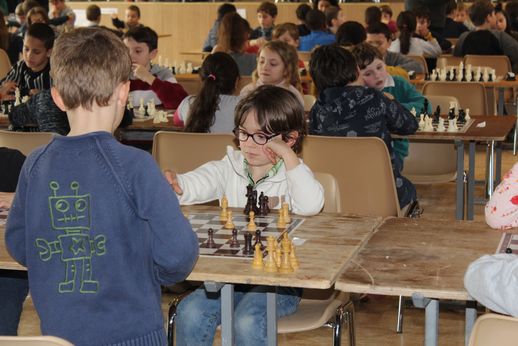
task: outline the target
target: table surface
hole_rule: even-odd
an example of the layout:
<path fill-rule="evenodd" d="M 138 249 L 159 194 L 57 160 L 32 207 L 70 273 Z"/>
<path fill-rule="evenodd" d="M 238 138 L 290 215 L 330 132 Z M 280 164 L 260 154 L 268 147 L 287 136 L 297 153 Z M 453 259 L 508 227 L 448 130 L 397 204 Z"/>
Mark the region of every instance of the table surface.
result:
<path fill-rule="evenodd" d="M 153 123 L 153 119 L 142 121 L 136 121 L 134 119 L 132 124 L 127 126 L 122 130 L 127 131 L 156 131 L 160 130 L 177 131 L 182 131 L 184 127 L 180 127 L 173 125 L 173 116 L 167 116 L 168 121 L 167 123 L 163 122 L 159 123 Z"/>
<path fill-rule="evenodd" d="M 302 224 L 292 235 L 305 240 L 304 244 L 296 247 L 300 266 L 294 273 L 286 274 L 267 273 L 251 268 L 252 259 L 200 256 L 195 267 L 187 280 L 222 282 L 240 284 L 257 284 L 275 286 L 283 286 L 309 288 L 327 288 L 331 287 L 347 264 L 356 254 L 360 248 L 369 238 L 381 222 L 381 218 L 373 217 L 359 217 L 328 213 L 305 218 Z M 24 269 L 11 258 L 6 251 L 4 242 L 5 226 L 0 226 L 0 269 Z M 181 208 L 185 213 L 204 212 L 219 214 L 219 208 L 211 206 L 185 206 Z M 236 213 L 242 211 L 235 209 Z"/>
<path fill-rule="evenodd" d="M 483 222 L 397 218 L 389 218 L 381 225 L 336 282 L 335 288 L 348 292 L 388 295 L 396 295 L 410 296 L 414 293 L 422 293 L 426 298 L 467 300 L 471 299 L 464 288 L 463 280 L 465 271 L 470 263 L 485 254 L 494 254 L 502 236 L 501 232 L 490 228 Z"/>

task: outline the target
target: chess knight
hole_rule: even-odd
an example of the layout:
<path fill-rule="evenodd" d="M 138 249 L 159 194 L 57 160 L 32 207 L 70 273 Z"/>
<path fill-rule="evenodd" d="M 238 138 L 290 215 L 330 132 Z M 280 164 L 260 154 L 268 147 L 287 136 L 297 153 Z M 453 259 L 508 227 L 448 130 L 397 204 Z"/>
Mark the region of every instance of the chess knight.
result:
<path fill-rule="evenodd" d="M 59 283 L 59 293 L 74 292 L 76 288 L 76 282 L 80 283 L 79 292 L 84 293 L 94 293 L 98 291 L 99 282 L 93 280 L 92 255 L 103 256 L 106 252 L 105 246 L 106 240 L 105 235 L 97 235 L 93 240 L 88 233 L 90 229 L 90 194 L 78 195 L 79 183 L 74 181 L 69 185 L 74 195 L 58 195 L 59 184 L 53 180 L 49 185 L 54 195 L 49 197 L 49 206 L 53 230 L 65 232 L 57 236 L 57 240 L 49 241 L 38 237 L 35 242 L 39 252 L 40 259 L 45 262 L 50 260 L 54 254 L 60 254 L 60 259 L 65 265 L 65 280 Z"/>

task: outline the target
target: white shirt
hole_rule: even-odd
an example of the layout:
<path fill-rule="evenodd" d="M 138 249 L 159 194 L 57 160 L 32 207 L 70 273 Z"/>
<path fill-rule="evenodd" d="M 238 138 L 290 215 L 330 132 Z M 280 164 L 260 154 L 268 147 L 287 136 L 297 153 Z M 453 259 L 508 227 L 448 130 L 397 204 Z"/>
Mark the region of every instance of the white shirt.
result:
<path fill-rule="evenodd" d="M 435 58 L 442 54 L 442 50 L 439 44 L 435 38 L 429 41 L 413 37 L 410 40 L 410 47 L 409 51 L 406 55 L 417 55 L 426 57 Z M 400 43 L 399 39 L 395 39 L 392 43 L 388 50 L 392 52 L 400 53 Z"/>

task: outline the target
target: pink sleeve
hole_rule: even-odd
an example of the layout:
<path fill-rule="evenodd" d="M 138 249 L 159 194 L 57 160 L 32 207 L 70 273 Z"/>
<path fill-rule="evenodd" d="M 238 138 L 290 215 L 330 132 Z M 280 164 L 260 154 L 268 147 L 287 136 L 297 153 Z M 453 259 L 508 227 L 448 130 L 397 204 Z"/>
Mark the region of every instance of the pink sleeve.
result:
<path fill-rule="evenodd" d="M 497 229 L 506 229 L 516 227 L 518 227 L 518 163 L 516 163 L 508 173 L 503 177 L 503 181 L 496 188 L 490 200 L 485 207 L 485 216 L 487 224 L 491 227 Z"/>
<path fill-rule="evenodd" d="M 179 108 L 177 108 L 174 113 L 173 116 L 173 124 L 176 126 L 183 127 L 184 125 L 184 124 L 179 111 Z"/>

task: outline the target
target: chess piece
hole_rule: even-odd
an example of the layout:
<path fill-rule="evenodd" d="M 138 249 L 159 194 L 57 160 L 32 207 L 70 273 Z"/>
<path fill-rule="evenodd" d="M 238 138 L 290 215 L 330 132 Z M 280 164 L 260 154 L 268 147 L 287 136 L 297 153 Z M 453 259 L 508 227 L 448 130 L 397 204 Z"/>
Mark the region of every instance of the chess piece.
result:
<path fill-rule="evenodd" d="M 436 81 L 437 79 L 438 78 L 436 69 L 435 68 L 432 72 L 432 73 L 429 78 L 430 78 L 431 81 Z"/>
<path fill-rule="evenodd" d="M 275 250 L 275 259 L 277 267 L 279 267 L 281 266 L 282 258 L 282 252 L 281 247 L 282 246 L 278 245 Z"/>
<path fill-rule="evenodd" d="M 420 114 L 420 119 L 418 124 L 420 132 L 421 131 L 423 131 L 425 126 L 424 118 L 424 114 Z"/>
<path fill-rule="evenodd" d="M 261 249 L 261 245 L 257 243 L 256 243 L 254 248 L 255 248 L 254 254 L 254 258 L 252 263 L 252 267 L 253 269 L 262 270 L 263 268 L 263 255 Z"/>
<path fill-rule="evenodd" d="M 17 87 L 15 90 L 14 95 L 15 93 L 15 99 L 14 106 L 17 106 L 21 104 L 21 100 L 20 89 Z"/>
<path fill-rule="evenodd" d="M 279 211 L 279 217 L 277 223 L 277 227 L 282 229 L 286 228 L 286 222 L 284 218 L 284 213 L 282 207 Z"/>
<path fill-rule="evenodd" d="M 455 127 L 456 129 L 455 119 L 448 119 L 448 128 L 447 132 L 456 132 L 456 131 Z"/>
<path fill-rule="evenodd" d="M 513 253 L 512 248 L 508 248 L 510 247 L 506 248 L 505 253 L 508 254 L 512 254 Z"/>
<path fill-rule="evenodd" d="M 253 253 L 252 248 L 252 234 L 248 232 L 245 232 L 244 234 L 244 238 L 245 246 L 244 244 L 243 254 L 246 255 L 250 255 Z"/>
<path fill-rule="evenodd" d="M 211 228 L 209 228 L 207 234 L 208 232 L 208 238 L 206 244 L 207 248 L 215 248 L 216 246 L 216 244 L 213 237 L 214 230 Z"/>
<path fill-rule="evenodd" d="M 470 116 L 470 109 L 468 108 L 466 108 L 465 113 L 465 120 L 467 121 L 471 119 Z"/>
<path fill-rule="evenodd" d="M 259 202 L 259 211 L 258 215 L 266 216 L 268 213 L 267 214 L 268 208 L 267 203 L 265 199 L 266 197 L 265 197 L 263 192 L 262 191 L 258 198 Z"/>
<path fill-rule="evenodd" d="M 434 130 L 432 122 L 432 119 L 430 117 L 426 116 L 425 119 L 425 124 L 424 131 L 427 132 L 433 132 Z"/>
<path fill-rule="evenodd" d="M 233 228 L 232 231 L 232 237 L 229 245 L 231 249 L 232 248 L 239 248 L 240 246 L 240 244 L 238 240 L 237 235 L 238 233 L 236 228 Z"/>
<path fill-rule="evenodd" d="M 264 247 L 261 241 L 261 232 L 259 229 L 255 231 L 255 240 L 254 247 L 258 244 L 259 244 L 261 249 L 265 248 Z"/>
<path fill-rule="evenodd" d="M 457 121 L 463 123 L 465 122 L 465 117 L 466 115 L 464 110 L 463 109 L 459 109 L 459 113 L 458 116 Z"/>
<path fill-rule="evenodd" d="M 193 68 L 192 63 L 187 63 L 186 72 L 188 74 L 192 74 L 193 70 Z"/>
<path fill-rule="evenodd" d="M 415 108 L 416 107 L 412 107 L 411 111 L 410 111 L 413 116 L 416 117 L 417 116 L 417 112 Z"/>
<path fill-rule="evenodd" d="M 228 210 L 227 213 L 227 218 L 226 222 L 224 226 L 224 228 L 228 229 L 232 229 L 236 227 L 235 226 L 232 220 L 232 210 Z"/>
<path fill-rule="evenodd" d="M 265 272 L 275 273 L 278 271 L 277 264 L 275 258 L 275 239 L 272 235 L 267 238 L 267 256 L 266 263 L 264 267 Z"/>
<path fill-rule="evenodd" d="M 295 247 L 293 243 L 290 243 L 290 261 L 291 267 L 295 270 L 297 270 L 299 267 L 299 263 L 298 259 L 296 255 Z"/>
<path fill-rule="evenodd" d="M 444 120 L 443 118 L 439 118 L 437 129 L 438 132 L 443 132 L 447 129 L 445 129 Z"/>
<path fill-rule="evenodd" d="M 222 207 L 220 214 L 220 221 L 227 221 L 227 217 L 228 199 L 225 197 L 227 196 L 223 196 L 221 200 L 221 209 Z"/>
<path fill-rule="evenodd" d="M 249 214 L 249 220 L 250 218 L 248 225 L 247 224 L 247 229 L 250 231 L 254 231 L 258 228 L 257 227 L 255 223 L 255 213 L 252 211 L 250 211 Z"/>
<path fill-rule="evenodd" d="M 282 258 L 279 270 L 280 273 L 290 273 L 294 271 L 290 263 L 290 243 L 289 239 L 285 238 L 281 241 L 282 253 Z"/>
<path fill-rule="evenodd" d="M 489 74 L 487 66 L 485 69 L 484 67 L 484 71 L 482 77 L 483 82 L 488 82 L 489 80 Z"/>
<path fill-rule="evenodd" d="M 285 223 L 291 223 L 291 218 L 289 214 L 289 206 L 287 202 L 283 202 L 285 203 L 282 203 L 282 207 L 284 219 Z"/>

